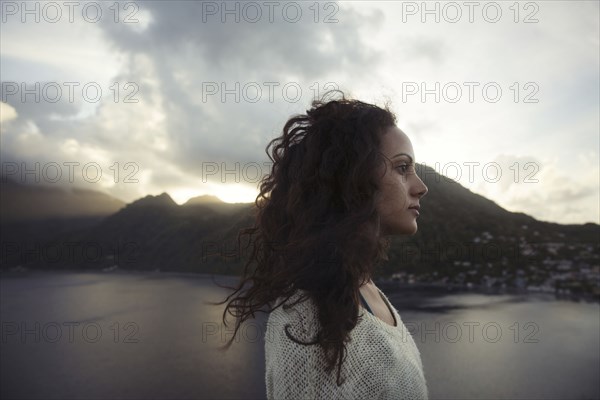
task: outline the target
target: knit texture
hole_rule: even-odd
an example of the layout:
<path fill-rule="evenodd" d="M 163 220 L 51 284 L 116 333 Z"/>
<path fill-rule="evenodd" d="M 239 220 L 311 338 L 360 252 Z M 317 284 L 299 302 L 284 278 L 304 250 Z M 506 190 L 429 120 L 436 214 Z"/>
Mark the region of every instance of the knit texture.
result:
<path fill-rule="evenodd" d="M 267 399 L 366 399 L 428 399 L 428 391 L 424 374 L 420 353 L 410 333 L 403 323 L 398 312 L 385 295 L 379 290 L 383 298 L 393 312 L 397 325 L 393 327 L 370 313 L 361 305 L 359 309 L 359 321 L 350 334 L 351 341 L 346 344 L 347 354 L 341 370 L 341 377 L 346 379 L 339 388 L 336 383 L 337 365 L 329 375 L 325 371 L 326 364 L 323 350 L 317 344 L 305 346 L 294 342 L 287 337 L 283 328 L 288 324 L 292 325 L 287 330 L 293 337 L 303 342 L 310 342 L 314 340 L 319 329 L 319 325 L 316 306 L 310 298 L 285 311 L 282 306 L 270 313 L 265 332 L 265 378 Z M 299 289 L 287 302 L 292 303 L 304 292 Z M 279 298 L 276 304 L 280 304 L 283 298 Z"/>

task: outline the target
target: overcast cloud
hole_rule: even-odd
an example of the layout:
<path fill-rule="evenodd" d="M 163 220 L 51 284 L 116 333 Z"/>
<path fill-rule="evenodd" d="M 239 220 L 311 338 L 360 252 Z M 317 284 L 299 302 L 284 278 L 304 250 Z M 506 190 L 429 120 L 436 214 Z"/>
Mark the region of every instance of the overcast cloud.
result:
<path fill-rule="evenodd" d="M 543 220 L 565 223 L 600 222 L 599 128 L 599 7 L 596 1 L 544 1 L 519 3 L 518 13 L 512 2 L 477 2 L 469 22 L 469 8 L 462 3 L 426 3 L 429 10 L 439 9 L 439 23 L 435 14 L 423 14 L 422 2 L 199 2 L 149 1 L 121 2 L 118 15 L 113 3 L 80 2 L 70 23 L 67 6 L 57 1 L 62 17 L 54 23 L 55 11 L 39 3 L 39 14 L 23 14 L 22 3 L 2 1 L 1 36 L 1 154 L 3 166 L 24 162 L 29 168 L 76 162 L 74 180 L 69 184 L 66 166 L 59 184 L 100 190 L 128 202 L 149 194 L 169 193 L 180 204 L 195 195 L 214 194 L 226 201 L 253 201 L 257 193 L 258 174 L 269 171 L 265 148 L 290 115 L 307 110 L 314 95 L 336 86 L 361 99 L 382 104 L 389 99 L 399 118 L 399 127 L 411 137 L 417 161 L 428 165 L 512 211 L 521 211 Z M 21 83 L 32 89 L 40 82 L 39 100 L 31 93 L 22 100 Z M 97 183 L 93 167 L 82 177 L 82 166 L 95 162 L 103 171 Z M 102 17 L 95 18 L 96 4 L 102 4 Z M 65 82 L 74 82 L 72 100 Z M 102 95 L 94 102 L 95 87 L 101 87 Z M 422 85 L 431 92 L 422 99 Z M 62 88 L 62 96 L 55 96 L 55 86 Z M 87 99 L 80 90 L 88 83 Z M 223 8 L 234 12 L 222 16 Z"/>

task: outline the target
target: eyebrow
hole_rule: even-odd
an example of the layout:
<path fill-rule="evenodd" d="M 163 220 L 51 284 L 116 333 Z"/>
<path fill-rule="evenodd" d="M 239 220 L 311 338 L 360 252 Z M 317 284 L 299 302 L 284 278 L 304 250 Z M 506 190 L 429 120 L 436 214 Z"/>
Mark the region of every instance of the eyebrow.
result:
<path fill-rule="evenodd" d="M 413 162 L 413 157 L 408 154 L 404 153 L 400 153 L 392 157 L 392 159 L 400 156 L 405 156 L 409 158 L 411 163 Z"/>

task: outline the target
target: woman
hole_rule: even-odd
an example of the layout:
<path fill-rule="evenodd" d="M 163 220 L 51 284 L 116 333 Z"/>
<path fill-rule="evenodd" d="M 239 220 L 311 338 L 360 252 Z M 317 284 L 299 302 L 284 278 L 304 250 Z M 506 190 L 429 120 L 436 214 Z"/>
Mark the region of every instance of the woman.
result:
<path fill-rule="evenodd" d="M 389 109 L 345 98 L 343 94 L 339 99 L 315 101 L 305 115 L 294 116 L 285 124 L 282 135 L 268 143 L 267 153 L 273 162 L 272 170 L 261 182 L 256 204 L 256 226 L 241 231 L 239 235 L 250 234 L 252 250 L 238 288 L 222 304 L 238 293 L 226 306 L 222 317 L 226 327 L 226 312 L 237 317 L 235 331 L 226 348 L 232 343 L 241 324 L 267 305 L 270 313 L 265 334 L 266 390 L 268 399 L 313 399 L 317 398 L 374 399 L 427 398 L 428 394 L 419 351 L 395 309 L 371 279 L 378 263 L 388 259 L 389 236 L 414 234 L 417 230 L 419 199 L 427 193 L 427 187 L 415 173 L 415 155 L 410 140 L 395 124 L 395 116 Z"/>

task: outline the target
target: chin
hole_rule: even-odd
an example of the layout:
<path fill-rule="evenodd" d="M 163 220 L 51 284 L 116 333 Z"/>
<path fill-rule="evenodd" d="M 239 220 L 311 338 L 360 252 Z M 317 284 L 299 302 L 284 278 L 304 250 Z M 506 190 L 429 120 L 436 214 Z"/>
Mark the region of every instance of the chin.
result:
<path fill-rule="evenodd" d="M 417 225 L 415 224 L 414 226 L 406 230 L 405 235 L 413 235 L 417 233 L 418 229 Z"/>
<path fill-rule="evenodd" d="M 405 235 L 413 235 L 417 233 L 418 229 L 418 225 L 416 219 L 407 224 L 404 224 L 403 227 L 402 234 Z"/>

